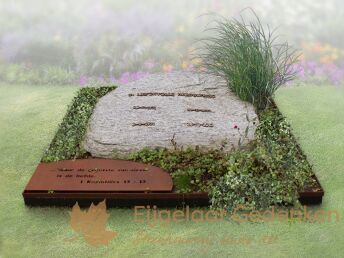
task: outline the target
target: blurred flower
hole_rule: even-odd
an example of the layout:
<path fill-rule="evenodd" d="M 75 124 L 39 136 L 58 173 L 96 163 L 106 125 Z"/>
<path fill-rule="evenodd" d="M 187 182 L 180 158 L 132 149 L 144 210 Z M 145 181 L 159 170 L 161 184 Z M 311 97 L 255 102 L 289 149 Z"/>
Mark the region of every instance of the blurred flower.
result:
<path fill-rule="evenodd" d="M 305 60 L 305 56 L 304 53 L 301 53 L 298 58 L 298 61 L 304 61 Z"/>
<path fill-rule="evenodd" d="M 105 82 L 105 80 L 103 76 L 99 76 L 98 79 L 98 81 L 100 84 L 104 84 Z"/>
<path fill-rule="evenodd" d="M 332 60 L 335 61 L 339 58 L 338 53 L 337 55 L 337 51 L 336 51 L 332 53 L 331 56 Z"/>
<path fill-rule="evenodd" d="M 312 49 L 313 49 L 314 52 L 323 52 L 325 49 L 321 44 L 317 42 L 317 43 L 314 44 Z"/>
<path fill-rule="evenodd" d="M 122 74 L 119 80 L 119 83 L 122 84 L 127 84 L 130 80 L 130 73 L 128 72 L 126 72 Z"/>
<path fill-rule="evenodd" d="M 296 74 L 296 75 L 302 78 L 305 76 L 305 72 L 304 67 L 303 67 L 301 62 L 297 63 L 296 63 L 292 65 L 289 69 L 288 73 L 291 74 L 297 73 Z"/>
<path fill-rule="evenodd" d="M 110 79 L 110 83 L 116 83 L 116 78 L 113 76 L 111 76 Z"/>
<path fill-rule="evenodd" d="M 162 66 L 162 70 L 165 72 L 171 72 L 173 70 L 173 66 L 170 64 L 165 64 Z"/>
<path fill-rule="evenodd" d="M 144 67 L 148 70 L 152 70 L 155 66 L 156 64 L 152 61 L 149 60 L 144 62 Z"/>
<path fill-rule="evenodd" d="M 188 53 L 189 55 L 193 55 L 196 51 L 196 48 L 194 47 L 189 47 L 188 49 Z"/>
<path fill-rule="evenodd" d="M 335 64 L 331 62 L 323 62 L 307 61 L 303 61 L 293 65 L 290 69 L 291 69 L 291 72 L 297 72 L 299 79 L 307 80 L 312 78 L 313 77 L 317 78 L 319 80 L 326 79 L 324 80 L 329 81 L 334 84 L 338 84 L 342 82 L 344 82 L 344 64 L 340 65 L 340 66 Z M 324 60 L 322 61 L 326 61 L 328 60 Z"/>
<path fill-rule="evenodd" d="M 184 60 L 181 65 L 182 69 L 186 70 L 188 67 L 188 62 Z"/>
<path fill-rule="evenodd" d="M 198 65 L 202 63 L 202 60 L 199 58 L 194 58 L 193 60 L 192 58 L 192 63 L 196 65 Z"/>
<path fill-rule="evenodd" d="M 149 74 L 141 71 L 137 71 L 139 72 L 135 72 L 131 74 L 131 80 L 133 81 L 138 80 L 142 78 L 143 78 Z"/>
<path fill-rule="evenodd" d="M 80 76 L 79 81 L 79 85 L 81 86 L 85 86 L 86 85 L 88 81 L 88 77 L 84 75 L 82 76 Z"/>
<path fill-rule="evenodd" d="M 195 71 L 195 68 L 193 64 L 189 64 L 186 70 L 189 71 Z"/>
<path fill-rule="evenodd" d="M 338 70 L 334 72 L 330 75 L 330 77 L 331 81 L 335 84 L 337 84 L 344 80 L 344 70 Z"/>
<path fill-rule="evenodd" d="M 332 58 L 329 56 L 328 55 L 321 57 L 320 60 L 321 63 L 328 64 L 333 62 Z"/>

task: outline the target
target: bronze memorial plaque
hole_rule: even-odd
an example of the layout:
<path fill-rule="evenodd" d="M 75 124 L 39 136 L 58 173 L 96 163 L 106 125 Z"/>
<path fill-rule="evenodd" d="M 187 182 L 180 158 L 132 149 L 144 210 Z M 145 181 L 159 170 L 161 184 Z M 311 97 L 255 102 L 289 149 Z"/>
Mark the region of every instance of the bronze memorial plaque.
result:
<path fill-rule="evenodd" d="M 49 163 L 40 163 L 26 187 L 24 193 L 27 192 L 168 192 L 172 191 L 173 184 L 171 176 L 165 171 L 160 168 L 140 163 L 123 160 L 91 159 L 86 159 L 82 160 L 68 160 Z"/>
<path fill-rule="evenodd" d="M 73 206 L 77 201 L 80 206 L 87 207 L 92 203 L 96 203 L 106 199 L 107 207 L 113 207 L 139 205 L 148 205 L 171 206 L 182 204 L 203 205 L 207 205 L 209 201 L 207 193 L 177 193 L 173 191 L 173 182 L 170 174 L 160 168 L 140 163 L 123 160 L 101 159 L 85 159 L 83 160 L 69 160 L 47 163 L 40 163 L 23 192 L 24 201 L 26 205 L 35 206 Z"/>

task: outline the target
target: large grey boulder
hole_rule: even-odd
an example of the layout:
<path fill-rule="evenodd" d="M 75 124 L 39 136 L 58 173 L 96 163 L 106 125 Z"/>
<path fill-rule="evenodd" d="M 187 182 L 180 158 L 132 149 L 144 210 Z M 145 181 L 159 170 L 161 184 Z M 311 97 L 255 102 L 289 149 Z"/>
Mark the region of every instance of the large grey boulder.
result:
<path fill-rule="evenodd" d="M 229 151 L 247 143 L 254 138 L 254 134 L 258 120 L 253 107 L 250 103 L 243 102 L 230 91 L 223 81 L 211 76 L 188 72 L 172 72 L 174 73 L 155 74 L 119 87 L 99 100 L 91 117 L 84 145 L 85 149 L 96 157 L 126 156 L 130 152 L 137 151 L 145 147 L 154 148 L 167 148 L 171 149 L 189 146 L 206 149 L 219 148 Z"/>

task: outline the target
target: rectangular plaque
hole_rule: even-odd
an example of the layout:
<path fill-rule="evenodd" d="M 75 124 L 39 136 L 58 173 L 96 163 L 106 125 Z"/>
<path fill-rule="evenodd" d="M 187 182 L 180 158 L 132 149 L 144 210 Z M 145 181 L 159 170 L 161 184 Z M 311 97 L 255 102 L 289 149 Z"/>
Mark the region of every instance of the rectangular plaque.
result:
<path fill-rule="evenodd" d="M 106 199 L 107 207 L 112 207 L 138 205 L 147 205 L 174 206 L 184 204 L 201 206 L 209 204 L 208 193 L 179 193 L 173 192 L 173 182 L 170 174 L 160 168 L 140 163 L 123 160 L 101 159 L 86 159 L 84 160 L 70 160 L 39 164 L 28 184 L 23 192 L 24 201 L 26 205 L 35 206 L 73 206 L 77 201 L 80 206 L 87 207 L 92 203 L 96 203 Z"/>
<path fill-rule="evenodd" d="M 100 191 L 111 192 L 168 192 L 172 191 L 173 184 L 172 179 L 168 172 L 156 167 L 140 163 L 122 160 L 92 159 L 86 159 L 82 160 L 70 160 L 39 164 L 32 177 L 26 187 L 24 192 L 96 192 Z"/>

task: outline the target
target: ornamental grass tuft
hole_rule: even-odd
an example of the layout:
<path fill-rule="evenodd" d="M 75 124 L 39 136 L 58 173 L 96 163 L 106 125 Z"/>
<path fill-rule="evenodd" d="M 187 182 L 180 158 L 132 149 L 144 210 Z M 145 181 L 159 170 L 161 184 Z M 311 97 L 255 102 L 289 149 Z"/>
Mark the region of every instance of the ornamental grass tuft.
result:
<path fill-rule="evenodd" d="M 266 107 L 275 91 L 283 84 L 293 79 L 297 75 L 295 69 L 292 69 L 292 65 L 297 62 L 298 56 L 297 51 L 290 47 L 287 42 L 281 43 L 276 42 L 278 36 L 275 36 L 275 30 L 271 30 L 268 26 L 265 28 L 256 14 L 251 10 L 254 17 L 253 21 L 246 21 L 241 15 L 239 19 L 228 19 L 221 17 L 214 20 L 214 25 L 207 27 L 206 32 L 211 35 L 200 40 L 200 44 L 198 58 L 202 58 L 202 65 L 205 70 L 210 73 L 225 79 L 230 89 L 241 99 L 252 103 L 259 111 Z"/>

